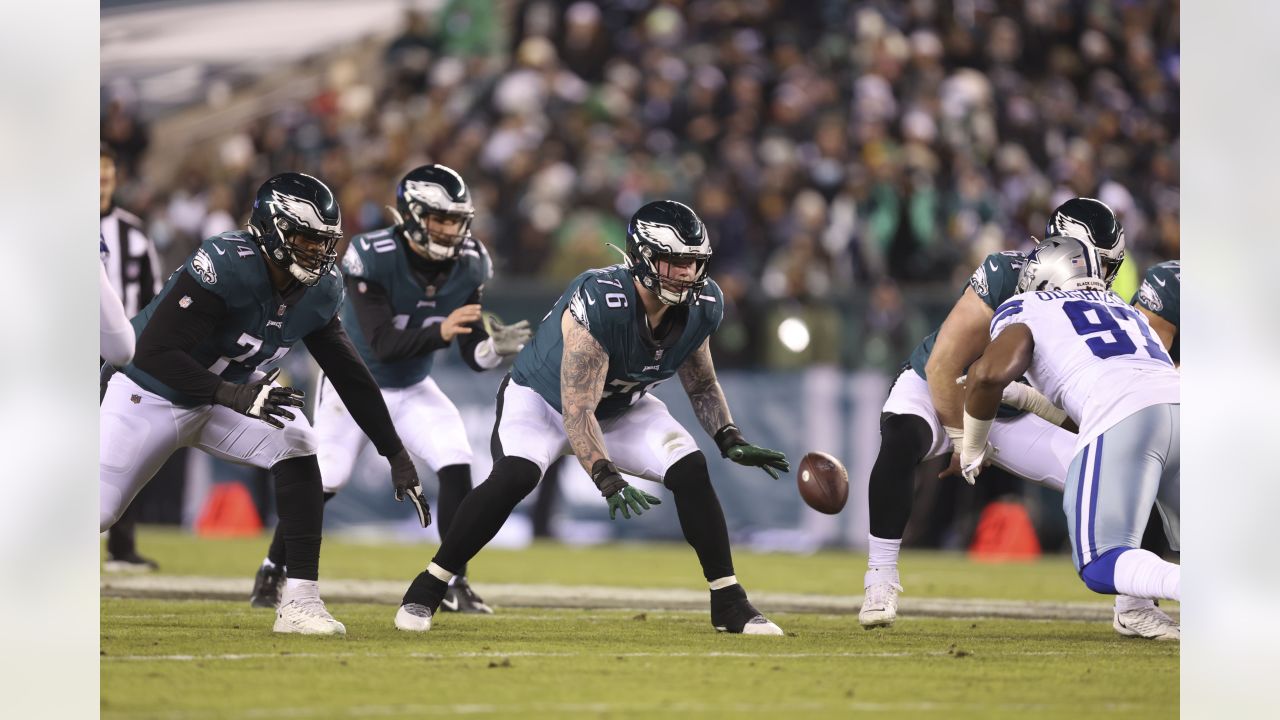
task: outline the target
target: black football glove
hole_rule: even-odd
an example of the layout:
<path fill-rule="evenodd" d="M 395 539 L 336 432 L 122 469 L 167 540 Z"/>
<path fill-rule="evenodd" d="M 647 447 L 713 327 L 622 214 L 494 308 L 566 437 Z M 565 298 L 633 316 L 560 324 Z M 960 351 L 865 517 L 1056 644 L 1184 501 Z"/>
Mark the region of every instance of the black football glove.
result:
<path fill-rule="evenodd" d="M 620 509 L 625 519 L 630 519 L 632 511 L 638 516 L 653 505 L 662 504 L 659 499 L 632 486 L 623 479 L 611 461 L 600 459 L 593 465 L 591 477 L 607 501 L 611 520 L 616 519 L 616 514 Z"/>
<path fill-rule="evenodd" d="M 778 479 L 778 472 L 788 472 L 790 467 L 788 461 L 783 453 L 750 444 L 745 441 L 738 427 L 732 423 L 724 426 L 713 437 L 723 456 L 738 464 L 753 467 L 760 467 L 774 479 Z"/>
<path fill-rule="evenodd" d="M 284 428 L 281 418 L 292 421 L 296 418 L 295 414 L 286 408 L 292 407 L 303 408 L 304 391 L 289 387 L 273 387 L 272 384 L 281 371 L 277 366 L 260 380 L 243 384 L 221 382 L 214 392 L 213 403 L 227 407 L 237 412 L 263 421 L 277 428 Z"/>
<path fill-rule="evenodd" d="M 418 515 L 421 526 L 425 528 L 431 524 L 431 516 L 429 504 L 422 492 L 414 464 L 407 450 L 403 449 L 388 458 L 391 468 L 391 476 L 396 502 L 403 502 L 406 496 L 412 503 Z"/>

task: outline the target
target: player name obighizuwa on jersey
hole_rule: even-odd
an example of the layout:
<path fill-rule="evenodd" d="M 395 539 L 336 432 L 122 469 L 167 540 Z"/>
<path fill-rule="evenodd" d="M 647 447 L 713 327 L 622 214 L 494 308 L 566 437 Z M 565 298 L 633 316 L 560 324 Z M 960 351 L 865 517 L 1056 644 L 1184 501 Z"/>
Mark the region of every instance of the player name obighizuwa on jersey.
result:
<path fill-rule="evenodd" d="M 1050 401 L 1080 423 L 1078 446 L 1082 447 L 1115 422 L 1156 402 L 1179 403 L 1179 376 L 1144 316 L 1112 292 L 1089 290 L 1054 290 L 1026 292 L 1000 305 L 991 322 L 990 333 L 993 340 L 1013 324 L 1024 324 L 1031 332 L 1035 350 L 1026 376 Z"/>

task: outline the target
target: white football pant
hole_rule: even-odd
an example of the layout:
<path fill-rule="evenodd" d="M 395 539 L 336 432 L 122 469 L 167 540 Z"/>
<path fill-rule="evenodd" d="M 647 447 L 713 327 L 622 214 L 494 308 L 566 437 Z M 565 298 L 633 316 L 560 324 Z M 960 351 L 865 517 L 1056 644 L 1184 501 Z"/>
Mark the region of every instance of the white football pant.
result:
<path fill-rule="evenodd" d="M 111 377 L 100 407 L 100 532 L 109 529 L 172 453 L 180 447 L 195 447 L 219 458 L 236 463 L 268 468 L 283 460 L 316 454 L 316 436 L 305 416 L 295 407 L 296 420 L 283 420 L 285 427 L 280 429 L 222 406 L 206 405 L 193 408 L 177 407 L 167 400 L 142 388 L 121 372 Z"/>
<path fill-rule="evenodd" d="M 611 459 L 622 473 L 661 483 L 668 469 L 681 459 L 699 449 L 693 438 L 670 414 L 664 403 L 652 395 L 645 394 L 620 416 L 601 421 L 605 445 Z M 495 460 L 504 456 L 520 457 L 535 463 L 542 475 L 557 458 L 572 453 L 563 424 L 563 417 L 535 391 L 507 378 L 500 389 L 493 439 Z"/>
<path fill-rule="evenodd" d="M 404 388 L 383 388 L 381 392 L 397 432 L 410 453 L 422 459 L 434 473 L 450 465 L 471 465 L 472 451 L 460 413 L 452 402 L 440 389 L 434 380 L 428 377 L 415 385 Z M 321 381 L 315 419 L 315 430 L 319 443 L 318 458 L 325 492 L 337 492 L 350 480 L 357 460 L 369 441 L 349 412 L 326 376 Z"/>
<path fill-rule="evenodd" d="M 1032 413 L 1025 413 L 1013 418 L 997 418 L 992 425 L 989 442 L 998 452 L 992 463 L 1020 477 L 1062 491 L 1067 469 L 1075 453 L 1076 434 L 1054 425 Z M 921 417 L 929 426 L 932 438 L 930 448 L 923 459 L 930 459 L 951 452 L 952 443 L 942 427 L 933 404 L 927 381 L 919 376 L 914 369 L 907 368 L 898 376 L 883 407 L 884 412 Z"/>

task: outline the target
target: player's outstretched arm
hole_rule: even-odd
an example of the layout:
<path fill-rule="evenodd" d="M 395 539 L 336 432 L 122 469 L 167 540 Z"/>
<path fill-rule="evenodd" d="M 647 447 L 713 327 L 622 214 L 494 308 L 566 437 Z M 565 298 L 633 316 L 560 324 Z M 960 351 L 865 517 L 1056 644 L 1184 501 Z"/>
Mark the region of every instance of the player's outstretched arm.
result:
<path fill-rule="evenodd" d="M 701 426 L 716 442 L 723 456 L 740 465 L 761 468 L 774 479 L 778 478 L 778 472 L 789 472 L 789 463 L 783 453 L 750 444 L 746 441 L 738 427 L 733 423 L 725 397 L 716 377 L 708 339 L 678 369 L 679 376 Z"/>
<path fill-rule="evenodd" d="M 379 361 L 390 362 L 423 355 L 447 346 L 452 336 L 443 337 L 444 323 L 437 323 L 424 328 L 400 329 L 395 326 L 394 314 L 389 295 L 382 287 L 363 278 L 349 276 L 346 280 L 348 302 L 352 303 L 361 330 L 368 340 L 372 353 Z M 475 307 L 466 314 L 479 318 L 479 306 Z M 461 325 L 469 320 L 462 320 Z"/>
<path fill-rule="evenodd" d="M 104 266 L 100 266 L 100 353 L 107 363 L 115 367 L 124 367 L 132 360 L 136 347 L 135 334 L 119 297 L 111 286 Z"/>
<path fill-rule="evenodd" d="M 571 448 L 607 502 L 612 520 L 619 510 L 628 520 L 633 512 L 637 515 L 662 501 L 635 488 L 625 481 L 608 457 L 601 428 L 595 416 L 595 410 L 602 396 L 608 369 L 608 356 L 602 345 L 568 312 L 564 312 L 561 319 L 563 350 L 561 365 L 561 403 L 564 426 Z"/>
<path fill-rule="evenodd" d="M 733 422 L 727 402 L 717 378 L 711 355 L 708 339 L 684 361 L 677 372 L 699 422 L 708 435 L 714 436 L 719 429 Z"/>
<path fill-rule="evenodd" d="M 949 313 L 938 333 L 925 370 L 931 396 L 941 424 L 947 428 L 957 429 L 961 427 L 965 400 L 963 388 L 957 386 L 954 381 L 965 373 L 966 368 L 984 353 L 989 340 L 988 327 L 994 312 L 978 296 L 971 287 L 967 287 L 961 298 Z"/>
<path fill-rule="evenodd" d="M 482 315 L 477 320 L 467 323 L 468 332 L 459 336 L 459 351 L 464 361 L 474 371 L 481 372 L 498 367 L 506 360 L 519 353 L 531 338 L 533 333 L 526 319 L 509 325 L 503 323 L 492 315 Z M 479 311 L 483 288 L 475 291 L 462 309 L 474 305 Z"/>
<path fill-rule="evenodd" d="M 561 316 L 563 351 L 561 366 L 561 402 L 564 427 L 572 450 L 585 470 L 590 473 L 595 462 L 609 459 L 603 438 L 603 432 L 594 413 L 602 396 L 608 369 L 609 355 L 591 333 L 567 312 Z"/>
<path fill-rule="evenodd" d="M 421 495 L 419 481 L 412 461 L 396 431 L 378 386 L 344 329 L 339 316 L 335 315 L 326 325 L 303 338 L 304 343 L 361 429 L 369 438 L 379 453 L 388 459 L 392 469 L 392 481 L 397 502 L 408 496 L 414 503 L 421 523 L 425 528 L 431 521 L 429 507 Z"/>
<path fill-rule="evenodd" d="M 1033 347 L 1032 334 L 1025 324 L 1014 324 L 1005 329 L 987 348 L 986 352 L 970 368 L 964 391 L 963 439 L 959 444 L 961 470 L 965 480 L 972 484 L 980 471 L 995 455 L 988 442 L 991 425 L 1002 399 L 1004 387 L 1023 375 L 1030 365 Z"/>

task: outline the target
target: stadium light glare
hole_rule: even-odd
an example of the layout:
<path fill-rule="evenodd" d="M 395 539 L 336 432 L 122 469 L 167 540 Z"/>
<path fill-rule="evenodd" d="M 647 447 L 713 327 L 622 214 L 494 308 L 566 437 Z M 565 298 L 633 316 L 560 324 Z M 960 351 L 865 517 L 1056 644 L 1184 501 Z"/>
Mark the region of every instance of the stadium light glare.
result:
<path fill-rule="evenodd" d="M 779 341 L 790 351 L 796 353 L 803 352 L 810 344 L 810 333 L 806 324 L 802 319 L 795 317 L 788 317 L 779 324 L 777 333 Z"/>

